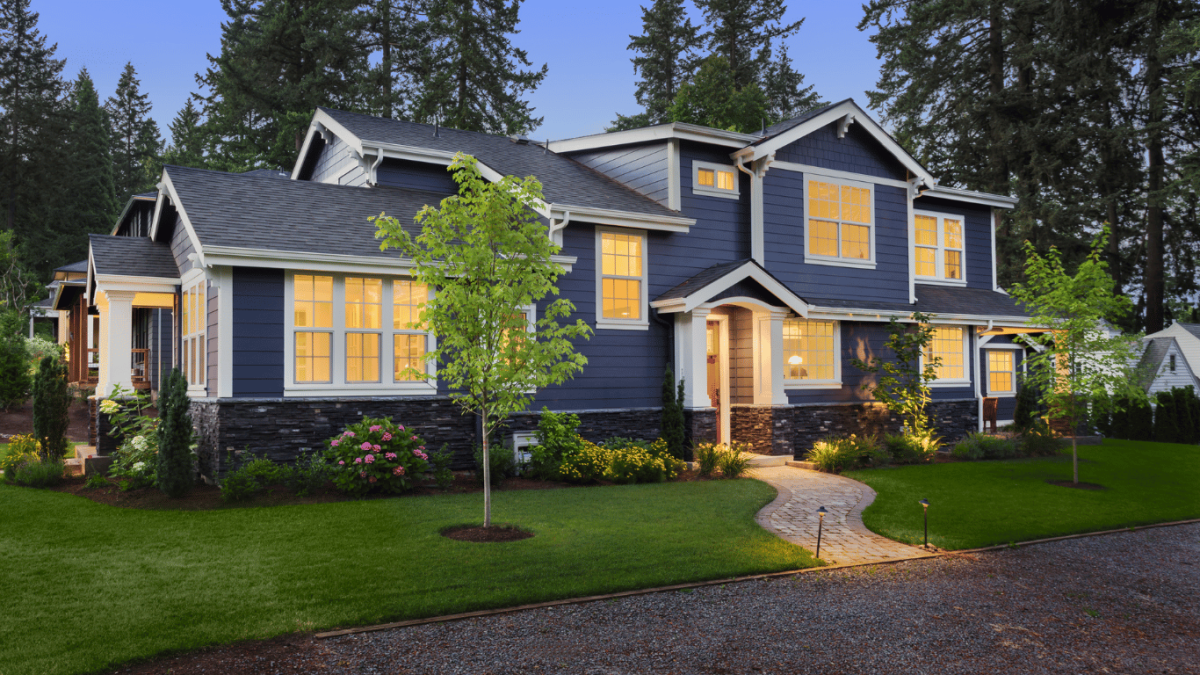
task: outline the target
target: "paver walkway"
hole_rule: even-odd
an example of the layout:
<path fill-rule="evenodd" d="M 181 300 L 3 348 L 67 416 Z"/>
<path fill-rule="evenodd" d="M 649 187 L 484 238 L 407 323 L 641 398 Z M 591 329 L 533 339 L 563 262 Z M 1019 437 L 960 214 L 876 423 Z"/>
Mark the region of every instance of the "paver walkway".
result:
<path fill-rule="evenodd" d="M 828 511 L 824 521 L 821 545 L 821 558 L 830 564 L 853 564 L 919 556 L 926 553 L 922 549 L 896 542 L 873 533 L 862 524 L 861 512 L 875 500 L 876 492 L 866 485 L 837 475 L 785 466 L 753 468 L 751 475 L 778 489 L 778 497 L 757 513 L 756 519 L 763 527 L 784 539 L 812 551 L 816 550 L 819 517 L 816 510 L 823 505 Z"/>

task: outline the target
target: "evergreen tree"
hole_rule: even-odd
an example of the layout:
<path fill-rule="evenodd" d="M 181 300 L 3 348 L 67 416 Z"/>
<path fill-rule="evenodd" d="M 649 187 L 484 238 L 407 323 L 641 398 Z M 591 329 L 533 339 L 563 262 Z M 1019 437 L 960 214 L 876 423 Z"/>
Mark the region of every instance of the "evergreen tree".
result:
<path fill-rule="evenodd" d="M 44 461 L 57 461 L 66 456 L 68 445 L 66 435 L 69 424 L 69 415 L 68 410 L 73 398 L 69 390 L 65 364 L 53 356 L 44 356 L 41 361 L 33 382 L 32 393 L 32 422 L 34 435 L 40 442 Z"/>
<path fill-rule="evenodd" d="M 709 30 L 704 36 L 708 43 L 712 53 L 725 59 L 735 88 L 740 91 L 754 84 L 763 85 L 762 77 L 771 61 L 773 40 L 785 39 L 795 34 L 803 23 L 803 19 L 787 24 L 782 23 L 787 8 L 783 0 L 696 0 L 696 4 L 703 13 Z"/>
<path fill-rule="evenodd" d="M 205 149 L 204 145 L 206 140 L 199 110 L 194 105 L 191 99 L 188 99 L 184 106 L 169 125 L 172 141 L 163 154 L 163 164 L 197 168 L 202 168 L 206 165 Z"/>
<path fill-rule="evenodd" d="M 1036 390 L 1032 385 L 1021 378 L 1014 405 L 1014 425 L 1018 430 L 1025 431 L 1032 429 L 1038 418 L 1038 398 Z"/>
<path fill-rule="evenodd" d="M 172 369 L 163 386 L 160 399 L 159 443 L 155 479 L 157 487 L 172 498 L 183 497 L 189 492 L 194 482 L 192 452 L 193 427 L 189 412 L 189 402 L 186 379 L 178 369 Z"/>
<path fill-rule="evenodd" d="M 661 423 L 662 429 L 661 435 L 666 442 L 671 456 L 680 459 L 684 459 L 685 445 L 685 427 L 683 407 L 683 402 L 677 399 L 675 391 L 675 384 L 672 369 L 668 366 L 665 371 L 662 392 L 662 402 L 663 406 Z"/>
<path fill-rule="evenodd" d="M 56 223 L 62 216 L 58 202 L 67 187 L 68 163 L 65 139 L 69 125 L 66 84 L 60 79 L 64 61 L 54 58 L 57 45 L 47 45 L 47 39 L 37 29 L 38 15 L 29 10 L 30 0 L 0 0 L 0 223 L 15 235 L 23 266 L 46 276 L 52 268 L 66 262 L 58 250 L 59 234 L 56 227 L 46 225 Z"/>
<path fill-rule="evenodd" d="M 28 397 L 31 381 L 29 370 L 29 352 L 23 333 L 27 325 L 22 314 L 15 308 L 0 309 L 0 408 L 6 411 L 23 404 Z"/>
<path fill-rule="evenodd" d="M 229 20 L 222 23 L 222 47 L 219 55 L 208 57 L 210 66 L 195 78 L 205 92 L 202 98 L 206 147 L 211 153 L 213 168 L 238 171 L 259 167 L 289 167 L 293 166 L 316 106 L 356 110 L 363 108 L 363 89 L 370 69 L 364 29 L 371 16 L 362 10 L 362 0 L 221 0 Z"/>
<path fill-rule="evenodd" d="M 117 202 L 124 203 L 130 195 L 146 191 L 157 182 L 161 163 L 162 142 L 156 122 L 149 116 L 152 108 L 148 94 L 140 92 L 140 83 L 132 63 L 128 62 L 123 70 L 114 95 L 104 104 L 111 123 L 113 174 Z"/>
<path fill-rule="evenodd" d="M 697 48 L 702 44 L 698 26 L 693 25 L 688 17 L 683 0 L 657 0 L 648 8 L 642 7 L 643 34 L 631 37 L 628 49 L 636 54 L 632 59 L 635 74 L 639 75 L 634 97 L 645 112 L 631 116 L 620 115 L 609 130 L 613 131 L 669 122 L 668 111 L 682 85 L 691 77 L 697 61 Z"/>
<path fill-rule="evenodd" d="M 794 70 L 785 44 L 780 50 L 778 59 L 767 64 L 762 77 L 763 85 L 768 105 L 767 116 L 772 122 L 791 119 L 808 110 L 824 105 L 819 96 L 815 93 L 813 85 L 804 86 L 804 75 Z"/>
<path fill-rule="evenodd" d="M 1178 442 L 1179 430 L 1177 424 L 1177 417 L 1175 413 L 1173 392 L 1163 391 L 1157 394 L 1154 413 L 1153 438 L 1154 442 L 1169 443 Z"/>
<path fill-rule="evenodd" d="M 85 67 L 80 71 L 71 93 L 71 127 L 67 145 L 73 158 L 69 177 L 73 184 L 71 190 L 62 196 L 66 202 L 66 212 L 62 220 L 68 241 L 64 242 L 64 249 L 71 252 L 74 259 L 84 258 L 87 253 L 87 233 L 109 233 L 120 208 L 115 196 L 109 122 L 88 71 Z"/>
<path fill-rule="evenodd" d="M 544 63 L 540 69 L 526 70 L 532 65 L 525 50 L 515 47 L 510 36 L 517 33 L 521 0 L 428 0 L 427 30 L 429 43 L 420 67 L 424 77 L 419 96 L 413 108 L 413 118 L 431 123 L 439 117 L 445 126 L 459 129 L 504 134 L 529 133 L 541 124 L 543 118 L 532 116 L 533 109 L 523 97 L 543 81 L 548 70 Z"/>
<path fill-rule="evenodd" d="M 1148 399 L 1134 399 L 1128 410 L 1128 417 L 1129 423 L 1127 435 L 1122 437 L 1130 440 L 1147 441 L 1154 440 L 1155 413 Z"/>
<path fill-rule="evenodd" d="M 753 82 L 739 89 L 733 79 L 733 72 L 723 56 L 713 55 L 706 59 L 693 81 L 682 86 L 668 112 L 671 121 L 684 122 L 744 133 L 759 131 L 767 114 L 767 99 L 759 85 Z"/>
<path fill-rule="evenodd" d="M 428 78 L 421 65 L 429 62 L 426 56 L 429 24 L 425 19 L 427 0 L 371 0 L 370 5 L 364 46 L 373 53 L 379 53 L 379 63 L 372 66 L 366 80 L 364 95 L 366 108 L 374 115 L 390 118 L 405 118 L 408 107 L 413 103 L 420 84 Z"/>

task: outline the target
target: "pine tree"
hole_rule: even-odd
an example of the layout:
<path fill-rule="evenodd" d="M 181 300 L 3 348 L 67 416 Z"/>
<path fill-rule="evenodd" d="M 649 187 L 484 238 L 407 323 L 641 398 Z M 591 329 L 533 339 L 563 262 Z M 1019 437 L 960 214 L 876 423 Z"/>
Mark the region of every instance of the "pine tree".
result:
<path fill-rule="evenodd" d="M 710 47 L 712 54 L 721 56 L 726 60 L 735 88 L 740 91 L 755 83 L 762 85 L 762 77 L 771 61 L 773 41 L 777 39 L 783 40 L 795 34 L 803 24 L 804 18 L 786 25 L 782 23 L 787 7 L 783 0 L 696 0 L 696 5 L 703 13 L 709 30 L 704 36 Z"/>
<path fill-rule="evenodd" d="M 184 497 L 190 490 L 194 482 L 191 444 L 193 437 L 192 421 L 189 412 L 189 402 L 186 379 L 178 369 L 172 369 L 164 384 L 160 399 L 159 445 L 157 456 L 156 486 L 172 498 Z"/>
<path fill-rule="evenodd" d="M 229 19 L 222 23 L 222 47 L 219 55 L 209 57 L 209 67 L 195 78 L 205 92 L 202 98 L 205 134 L 213 168 L 238 171 L 258 167 L 291 167 L 295 161 L 316 106 L 356 110 L 363 108 L 363 89 L 369 82 L 369 52 L 364 31 L 370 16 L 362 10 L 362 0 L 222 0 Z"/>
<path fill-rule="evenodd" d="M 631 116 L 620 115 L 608 131 L 613 131 L 668 122 L 668 111 L 680 88 L 690 77 L 696 65 L 698 48 L 701 44 L 698 26 L 693 25 L 687 15 L 683 0 L 657 0 L 648 8 L 642 7 L 643 34 L 631 37 L 628 49 L 636 54 L 631 60 L 635 74 L 639 75 L 634 97 L 645 112 Z"/>
<path fill-rule="evenodd" d="M 200 113 L 190 98 L 169 125 L 172 141 L 164 153 L 162 160 L 163 164 L 197 168 L 202 168 L 206 165 L 205 148 L 205 135 L 202 127 Z"/>
<path fill-rule="evenodd" d="M 427 26 L 429 45 L 420 67 L 424 75 L 419 96 L 413 108 L 413 119 L 430 122 L 440 118 L 443 124 L 451 128 L 502 134 L 530 133 L 541 124 L 542 118 L 533 116 L 533 109 L 524 97 L 543 81 L 548 71 L 546 64 L 533 70 L 526 51 L 513 45 L 510 36 L 518 32 L 520 0 L 429 0 Z"/>
<path fill-rule="evenodd" d="M 73 259 L 85 258 L 87 251 L 87 233 L 109 233 L 120 208 L 115 198 L 109 122 L 88 71 L 84 67 L 77 77 L 71 95 L 71 127 L 68 143 L 72 158 L 72 169 L 69 176 L 73 184 L 71 190 L 63 196 L 67 203 L 63 221 L 67 227 L 66 235 L 72 239 L 64 248 L 74 252 Z"/>
<path fill-rule="evenodd" d="M 677 399 L 675 392 L 675 385 L 673 372 L 669 366 L 665 369 L 662 391 L 662 402 L 663 406 L 661 423 L 662 429 L 662 437 L 666 442 L 671 456 L 680 459 L 684 459 L 685 443 L 685 426 L 682 402 Z"/>
<path fill-rule="evenodd" d="M 744 133 L 758 132 L 767 114 L 767 98 L 757 83 L 753 82 L 739 89 L 733 79 L 733 71 L 723 56 L 713 55 L 705 59 L 693 81 L 682 86 L 668 112 L 670 120 L 695 124 Z"/>
<path fill-rule="evenodd" d="M 58 460 L 66 456 L 68 445 L 66 435 L 69 424 L 69 415 L 68 410 L 73 398 L 70 394 L 65 364 L 53 356 L 45 356 L 41 361 L 33 381 L 32 392 L 32 422 L 34 435 L 41 445 L 44 461 Z"/>
<path fill-rule="evenodd" d="M 786 45 L 781 47 L 778 59 L 767 64 L 762 78 L 764 90 L 768 104 L 767 116 L 772 122 L 791 119 L 806 111 L 824 105 L 821 99 L 815 92 L 813 85 L 804 86 L 804 75 L 794 70 Z"/>
<path fill-rule="evenodd" d="M 152 108 L 148 94 L 140 92 L 140 81 L 132 64 L 128 62 L 123 70 L 114 95 L 107 100 L 105 107 L 110 119 L 111 127 L 113 174 L 117 201 L 123 204 L 130 195 L 146 191 L 157 182 L 161 159 L 162 143 L 156 122 L 149 116 Z"/>
<path fill-rule="evenodd" d="M 427 0 L 372 0 L 369 4 L 364 46 L 372 52 L 379 54 L 379 63 L 372 65 L 365 82 L 364 96 L 366 108 L 374 115 L 390 118 L 406 118 L 408 107 L 414 102 L 419 83 L 428 78 L 420 65 L 429 61 L 425 58 L 427 49 L 429 24 L 425 19 Z"/>

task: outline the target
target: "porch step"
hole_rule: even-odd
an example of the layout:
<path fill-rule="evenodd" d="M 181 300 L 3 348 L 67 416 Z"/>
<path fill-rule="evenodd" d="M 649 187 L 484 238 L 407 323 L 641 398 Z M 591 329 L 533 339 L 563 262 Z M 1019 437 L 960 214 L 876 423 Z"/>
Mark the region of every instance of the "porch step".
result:
<path fill-rule="evenodd" d="M 83 475 L 84 471 L 84 460 L 79 458 L 69 458 L 64 461 L 66 474 L 70 476 L 76 476 Z"/>
<path fill-rule="evenodd" d="M 753 467 L 768 467 L 785 466 L 789 461 L 789 457 L 785 455 L 774 456 L 770 455 L 761 455 L 755 454 L 749 461 L 749 465 Z"/>
<path fill-rule="evenodd" d="M 95 446 L 77 445 L 75 448 L 75 457 L 81 460 L 85 459 L 89 456 L 97 454 Z"/>
<path fill-rule="evenodd" d="M 815 471 L 817 468 L 814 462 L 790 460 L 786 462 L 786 466 Z"/>

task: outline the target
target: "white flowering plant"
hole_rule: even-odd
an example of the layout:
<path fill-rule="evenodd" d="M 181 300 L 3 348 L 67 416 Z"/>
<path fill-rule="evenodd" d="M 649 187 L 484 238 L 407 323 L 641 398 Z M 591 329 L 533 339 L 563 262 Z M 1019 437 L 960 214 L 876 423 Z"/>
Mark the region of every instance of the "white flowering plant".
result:
<path fill-rule="evenodd" d="M 155 483 L 157 465 L 158 439 L 158 419 L 147 414 L 150 403 L 148 397 L 140 392 L 130 392 L 117 386 L 109 397 L 99 404 L 100 411 L 107 416 L 112 427 L 108 434 L 122 440 L 122 445 L 113 453 L 114 461 L 109 471 L 110 476 L 124 480 L 121 489 L 128 490 L 151 486 Z"/>

